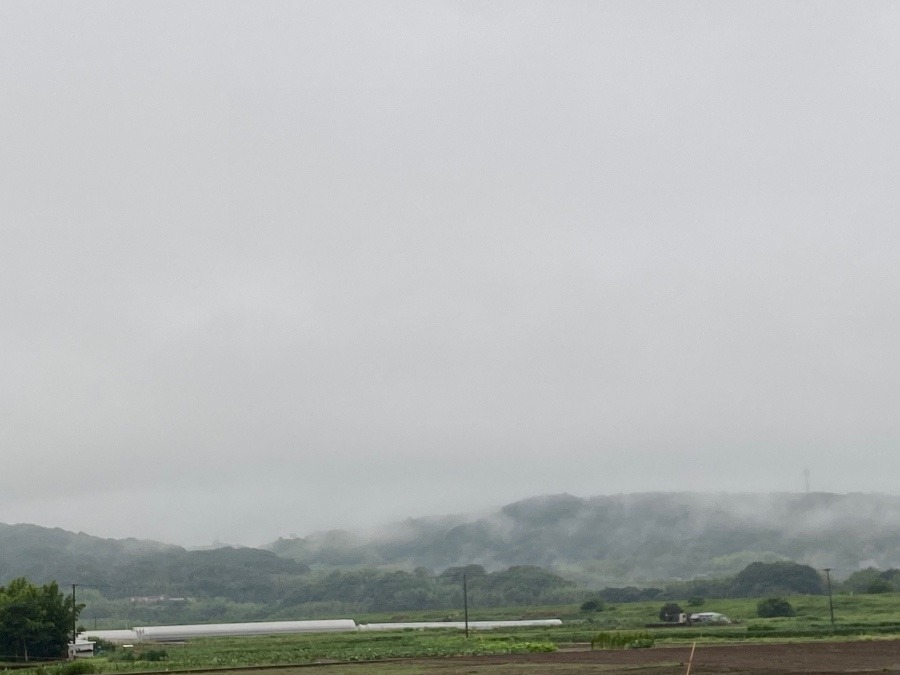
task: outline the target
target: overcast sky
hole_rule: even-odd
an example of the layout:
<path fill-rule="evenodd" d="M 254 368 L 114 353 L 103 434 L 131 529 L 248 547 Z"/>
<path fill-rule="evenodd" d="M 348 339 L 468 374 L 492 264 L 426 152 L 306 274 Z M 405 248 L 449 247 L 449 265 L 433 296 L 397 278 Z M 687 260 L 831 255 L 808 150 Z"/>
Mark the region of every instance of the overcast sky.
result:
<path fill-rule="evenodd" d="M 333 527 L 365 527 L 411 516 L 479 511 L 532 495 L 563 492 L 584 496 L 648 490 L 801 491 L 807 466 L 813 490 L 897 492 L 900 454 L 900 5 L 892 2 L 419 2 L 15 2 L 0 3 L 0 523 L 29 522 L 111 537 L 137 536 L 192 546 L 223 542 L 253 545 Z"/>

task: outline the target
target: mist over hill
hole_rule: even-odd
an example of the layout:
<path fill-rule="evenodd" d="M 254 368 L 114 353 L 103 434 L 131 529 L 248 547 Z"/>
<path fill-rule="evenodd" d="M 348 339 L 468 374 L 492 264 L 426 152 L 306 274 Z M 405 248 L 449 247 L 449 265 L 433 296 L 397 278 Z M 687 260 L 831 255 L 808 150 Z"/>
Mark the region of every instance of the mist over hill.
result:
<path fill-rule="evenodd" d="M 99 538 L 83 533 L 73 533 L 57 528 L 47 528 L 26 524 L 8 525 L 0 523 L 0 585 L 21 576 L 38 583 L 56 581 L 65 586 L 72 583 L 99 590 L 109 597 L 136 596 L 175 596 L 228 597 L 237 600 L 277 600 L 277 579 L 279 575 L 298 576 L 310 571 L 307 565 L 265 550 L 227 547 L 208 550 L 187 550 L 181 547 L 148 540 L 130 539 L 120 540 Z"/>
<path fill-rule="evenodd" d="M 154 541 L 131 538 L 121 540 L 97 537 L 81 532 L 75 533 L 58 528 L 48 528 L 30 524 L 0 524 L 0 584 L 20 575 L 41 583 L 54 580 L 64 583 L 75 583 L 84 579 L 96 577 L 99 572 L 120 566 L 142 557 L 184 550 L 179 547 Z"/>
<path fill-rule="evenodd" d="M 116 540 L 25 524 L 0 526 L 0 584 L 22 575 L 36 582 L 80 583 L 111 596 L 150 595 L 221 597 L 268 602 L 282 597 L 290 579 L 300 579 L 311 570 L 358 567 L 442 571 L 455 566 L 480 565 L 490 572 L 521 565 L 541 566 L 588 587 L 734 575 L 753 561 L 794 560 L 817 568 L 830 567 L 839 579 L 863 567 L 900 568 L 900 497 L 876 494 L 734 494 L 644 493 L 580 498 L 566 494 L 535 497 L 504 506 L 493 514 L 411 518 L 365 534 L 338 530 L 280 539 L 263 549 L 226 547 L 209 550 L 193 550 L 158 542 L 134 539 Z"/>
<path fill-rule="evenodd" d="M 279 539 L 270 546 L 274 552 L 314 566 L 381 565 L 441 569 L 451 565 L 479 564 L 490 570 L 512 565 L 535 565 L 555 569 L 571 578 L 595 585 L 734 574 L 751 562 L 789 559 L 820 567 L 832 567 L 842 577 L 864 566 L 893 567 L 900 563 L 900 497 L 877 494 L 786 493 L 760 494 L 641 493 L 581 498 L 566 494 L 534 497 L 507 505 L 495 513 L 479 517 L 455 516 L 409 519 L 368 535 L 335 530 L 301 538 Z"/>

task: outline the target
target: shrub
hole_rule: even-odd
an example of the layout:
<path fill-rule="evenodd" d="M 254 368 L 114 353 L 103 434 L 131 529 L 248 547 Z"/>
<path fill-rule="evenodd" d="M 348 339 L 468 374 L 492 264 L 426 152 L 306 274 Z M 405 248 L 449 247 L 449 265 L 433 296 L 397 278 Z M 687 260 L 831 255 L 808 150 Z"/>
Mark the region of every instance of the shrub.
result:
<path fill-rule="evenodd" d="M 596 598 L 585 601 L 580 607 L 580 610 L 584 612 L 597 612 L 605 610 L 605 604 L 603 600 L 599 598 Z"/>
<path fill-rule="evenodd" d="M 701 606 L 705 604 L 705 598 L 697 596 L 692 596 L 687 600 L 687 605 L 691 607 L 697 607 Z"/>
<path fill-rule="evenodd" d="M 647 632 L 636 633 L 628 632 L 602 632 L 595 635 L 591 642 L 591 649 L 610 649 L 643 648 L 652 647 L 654 644 L 654 638 Z"/>
<path fill-rule="evenodd" d="M 762 618 L 781 617 L 788 617 L 795 616 L 795 611 L 789 602 L 783 598 L 770 598 L 760 601 L 757 605 L 757 615 Z"/>
<path fill-rule="evenodd" d="M 156 662 L 164 660 L 167 658 L 167 651 L 160 649 L 151 649 L 144 652 L 139 656 L 140 659 L 145 661 L 152 662 Z"/>
<path fill-rule="evenodd" d="M 524 645 L 527 652 L 535 653 L 548 652 L 553 652 L 557 651 L 557 645 L 551 642 L 526 642 Z"/>
<path fill-rule="evenodd" d="M 86 660 L 75 660 L 62 666 L 59 671 L 60 675 L 85 675 L 96 672 L 93 664 Z"/>

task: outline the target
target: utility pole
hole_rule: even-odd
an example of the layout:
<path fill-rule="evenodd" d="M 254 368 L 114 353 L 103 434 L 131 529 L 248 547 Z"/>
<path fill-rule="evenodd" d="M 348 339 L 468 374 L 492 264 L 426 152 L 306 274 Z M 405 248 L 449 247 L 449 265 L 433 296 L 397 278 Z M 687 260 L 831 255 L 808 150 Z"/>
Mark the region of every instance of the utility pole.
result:
<path fill-rule="evenodd" d="M 467 593 L 467 574 L 464 570 L 463 575 L 463 587 L 464 609 L 465 637 L 468 638 L 469 636 L 468 610 Z"/>
<path fill-rule="evenodd" d="M 830 618 L 832 629 L 834 629 L 835 623 L 833 605 L 832 592 L 832 588 L 830 576 L 830 572 L 832 568 L 824 568 L 824 572 L 826 573 L 827 587 L 829 598 L 829 604 Z"/>
<path fill-rule="evenodd" d="M 72 619 L 72 640 L 73 650 L 75 649 L 75 645 L 77 636 L 77 629 L 76 594 L 76 588 L 77 584 L 72 583 L 72 610 L 73 614 Z"/>

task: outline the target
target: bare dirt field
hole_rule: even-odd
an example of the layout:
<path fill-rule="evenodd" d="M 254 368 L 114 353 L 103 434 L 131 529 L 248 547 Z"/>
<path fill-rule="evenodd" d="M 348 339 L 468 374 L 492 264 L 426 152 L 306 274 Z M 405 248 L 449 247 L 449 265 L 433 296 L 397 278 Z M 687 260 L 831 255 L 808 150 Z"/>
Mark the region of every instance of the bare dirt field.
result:
<path fill-rule="evenodd" d="M 319 673 L 341 672 L 362 675 L 389 673 L 408 675 L 423 673 L 436 673 L 440 675 L 506 675 L 514 673 L 547 673 L 553 675 L 570 675 L 586 673 L 636 673 L 656 675 L 685 673 L 690 654 L 690 647 L 662 647 L 636 650 L 563 650 L 554 653 L 518 655 L 405 660 L 378 664 L 347 664 L 323 668 Z M 900 672 L 900 640 L 873 640 L 849 642 L 816 642 L 781 644 L 752 644 L 725 646 L 697 645 L 690 673 L 853 673 Z"/>
<path fill-rule="evenodd" d="M 835 673 L 858 672 L 900 672 L 900 641 L 877 641 L 739 645 L 729 646 L 698 646 L 694 654 L 691 673 Z M 548 654 L 524 655 L 520 657 L 487 657 L 470 660 L 472 666 L 499 664 L 531 666 L 528 671 L 543 664 L 563 667 L 553 667 L 553 673 L 623 672 L 684 673 L 691 649 L 665 647 L 639 650 L 564 651 Z M 436 669 L 432 672 L 454 672 Z"/>

